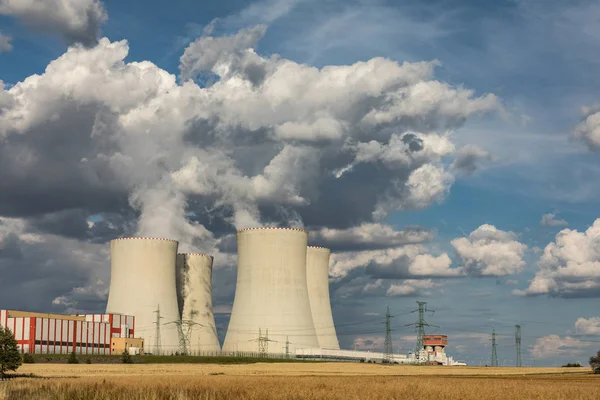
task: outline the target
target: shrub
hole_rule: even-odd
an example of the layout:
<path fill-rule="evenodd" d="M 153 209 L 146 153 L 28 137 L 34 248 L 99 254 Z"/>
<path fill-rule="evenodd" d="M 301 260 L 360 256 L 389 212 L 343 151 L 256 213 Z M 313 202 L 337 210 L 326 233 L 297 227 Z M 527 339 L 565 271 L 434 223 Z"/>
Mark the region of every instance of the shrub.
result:
<path fill-rule="evenodd" d="M 580 363 L 578 362 L 574 363 L 568 363 L 562 366 L 563 367 L 571 368 L 574 367 L 582 367 Z"/>
<path fill-rule="evenodd" d="M 10 329 L 0 327 L 0 377 L 4 377 L 7 371 L 16 371 L 22 363 L 22 359 L 15 339 Z"/>
<path fill-rule="evenodd" d="M 79 362 L 78 357 L 77 359 L 76 353 L 74 350 L 70 355 L 67 361 L 68 364 L 78 364 Z"/>
<path fill-rule="evenodd" d="M 92 364 L 92 362 L 91 358 L 87 357 L 89 358 L 86 358 L 85 363 L 88 364 Z"/>
<path fill-rule="evenodd" d="M 598 351 L 596 355 L 591 357 L 589 361 L 590 365 L 592 368 L 595 374 L 600 374 L 600 351 Z"/>
<path fill-rule="evenodd" d="M 32 355 L 28 353 L 24 353 L 26 354 L 23 354 L 23 363 L 30 364 L 36 363 Z"/>
<path fill-rule="evenodd" d="M 121 360 L 123 364 L 132 364 L 133 362 L 132 358 L 128 351 L 126 350 L 124 350 L 121 356 Z"/>

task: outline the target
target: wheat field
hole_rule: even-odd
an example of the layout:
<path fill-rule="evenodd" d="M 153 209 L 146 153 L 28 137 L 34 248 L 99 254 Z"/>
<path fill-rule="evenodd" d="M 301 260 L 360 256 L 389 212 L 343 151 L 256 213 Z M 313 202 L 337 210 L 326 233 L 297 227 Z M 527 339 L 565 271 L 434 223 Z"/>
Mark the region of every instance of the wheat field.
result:
<path fill-rule="evenodd" d="M 427 367 L 340 363 L 292 363 L 294 364 L 204 365 L 170 364 L 148 365 L 60 365 L 54 364 L 24 365 L 18 373 L 35 374 L 39 378 L 22 378 L 0 383 L 0 400 L 38 399 L 43 400 L 108 400 L 189 400 L 193 399 L 214 400 L 236 399 L 243 400 L 272 400 L 295 399 L 321 400 L 354 399 L 368 400 L 375 399 L 445 399 L 449 400 L 476 399 L 508 400 L 513 399 L 600 399 L 600 377 L 589 374 L 579 369 L 537 368 Z"/>

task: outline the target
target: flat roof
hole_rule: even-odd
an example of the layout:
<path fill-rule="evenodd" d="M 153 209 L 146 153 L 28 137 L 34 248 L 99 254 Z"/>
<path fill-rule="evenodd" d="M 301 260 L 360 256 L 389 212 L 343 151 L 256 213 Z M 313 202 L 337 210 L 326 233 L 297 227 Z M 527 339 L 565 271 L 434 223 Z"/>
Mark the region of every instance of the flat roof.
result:
<path fill-rule="evenodd" d="M 71 315 L 57 314 L 47 313 L 33 312 L 13 310 L 6 310 L 9 318 L 35 317 L 40 318 L 46 318 L 62 320 L 82 321 L 86 322 L 85 315 Z"/>

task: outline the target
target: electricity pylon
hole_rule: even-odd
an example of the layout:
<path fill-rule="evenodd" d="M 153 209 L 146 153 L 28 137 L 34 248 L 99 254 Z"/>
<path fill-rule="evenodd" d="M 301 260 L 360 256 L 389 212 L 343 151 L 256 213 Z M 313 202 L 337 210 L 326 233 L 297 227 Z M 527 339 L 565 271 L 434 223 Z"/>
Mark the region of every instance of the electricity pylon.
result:
<path fill-rule="evenodd" d="M 186 339 L 183 332 L 182 325 L 182 321 L 178 320 L 176 321 L 172 321 L 164 325 L 174 324 L 176 325 L 178 334 L 179 344 L 179 353 L 182 355 L 186 355 L 187 353 Z"/>
<path fill-rule="evenodd" d="M 185 348 L 186 352 L 183 354 L 191 355 L 191 337 L 194 326 L 204 327 L 199 323 L 195 322 L 191 320 L 181 320 L 181 330 L 182 334 L 185 339 Z"/>
<path fill-rule="evenodd" d="M 435 311 L 427 308 L 427 303 L 425 302 L 417 301 L 418 306 L 418 310 L 410 311 L 413 313 L 418 312 L 419 317 L 418 322 L 405 325 L 406 326 L 415 326 L 417 331 L 417 335 L 415 356 L 418 360 L 420 351 L 424 348 L 423 342 L 423 338 L 425 334 L 425 327 L 435 327 L 439 328 L 439 326 L 435 325 L 428 324 L 425 320 L 425 312 L 429 312 L 433 315 Z"/>
<path fill-rule="evenodd" d="M 286 358 L 289 358 L 289 355 L 290 351 L 289 346 L 291 343 L 289 342 L 289 338 L 290 337 L 286 336 L 285 349 Z"/>
<path fill-rule="evenodd" d="M 155 338 L 154 350 L 155 354 L 160 355 L 161 353 L 161 336 L 160 325 L 160 321 L 163 317 L 160 316 L 160 308 L 158 304 L 157 306 L 157 310 L 153 312 L 156 313 L 156 321 L 153 323 L 156 325 Z"/>
<path fill-rule="evenodd" d="M 266 357 L 268 352 L 268 343 L 271 342 L 276 342 L 278 341 L 270 340 L 268 337 L 268 328 L 266 329 L 265 336 L 262 335 L 262 331 L 260 327 L 259 329 L 258 338 L 256 339 L 252 339 L 249 341 L 256 341 L 258 344 L 258 348 L 260 357 Z"/>
<path fill-rule="evenodd" d="M 389 309 L 389 306 L 387 306 L 386 317 L 385 326 L 386 324 L 386 333 L 384 345 L 384 354 L 383 363 L 392 363 L 393 361 L 392 339 L 391 336 L 391 317 Z"/>
<path fill-rule="evenodd" d="M 516 350 L 517 356 L 516 360 L 516 364 L 517 368 L 522 366 L 521 351 L 521 326 L 519 325 L 515 325 L 515 332 Z"/>
<path fill-rule="evenodd" d="M 496 336 L 495 329 L 493 329 L 492 337 L 491 342 L 492 340 L 492 351 L 491 366 L 494 367 L 498 367 L 497 351 Z"/>

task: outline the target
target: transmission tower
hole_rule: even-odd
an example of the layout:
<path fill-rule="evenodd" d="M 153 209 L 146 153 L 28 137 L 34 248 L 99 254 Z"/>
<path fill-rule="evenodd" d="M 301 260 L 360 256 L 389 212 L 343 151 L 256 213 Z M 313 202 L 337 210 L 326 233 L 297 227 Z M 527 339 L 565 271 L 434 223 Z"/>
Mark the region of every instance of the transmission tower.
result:
<path fill-rule="evenodd" d="M 516 360 L 516 364 L 517 368 L 522 366 L 521 351 L 521 326 L 519 325 L 515 325 L 515 332 L 516 350 L 517 356 Z"/>
<path fill-rule="evenodd" d="M 252 339 L 249 341 L 256 341 L 258 344 L 258 348 L 260 357 L 266 357 L 268 352 L 268 343 L 271 342 L 277 342 L 268 338 L 268 328 L 266 329 L 265 336 L 262 335 L 262 331 L 260 327 L 259 329 L 258 338 L 256 339 Z"/>
<path fill-rule="evenodd" d="M 391 336 L 391 317 L 389 309 L 389 306 L 387 306 L 385 326 L 386 326 L 386 333 L 384 345 L 384 354 L 383 363 L 392 363 L 393 361 L 392 339 Z"/>
<path fill-rule="evenodd" d="M 191 337 L 193 330 L 194 326 L 199 326 L 201 330 L 204 325 L 195 322 L 190 320 L 182 320 L 182 324 L 186 327 L 185 335 L 186 343 L 186 348 L 189 356 L 191 352 Z M 200 346 L 200 342 L 198 345 Z"/>
<path fill-rule="evenodd" d="M 160 308 L 158 304 L 157 306 L 157 310 L 153 312 L 156 313 L 156 321 L 153 323 L 156 325 L 155 338 L 154 350 L 155 354 L 160 355 L 161 353 L 161 340 L 160 321 L 163 317 L 160 316 Z"/>
<path fill-rule="evenodd" d="M 286 358 L 289 358 L 289 344 L 290 346 L 289 338 L 290 337 L 286 336 L 285 349 Z"/>
<path fill-rule="evenodd" d="M 187 353 L 186 339 L 183 332 L 182 325 L 182 321 L 178 320 L 176 321 L 172 321 L 164 325 L 174 324 L 176 325 L 178 334 L 179 344 L 179 353 L 182 355 L 186 355 Z"/>
<path fill-rule="evenodd" d="M 497 351 L 496 336 L 495 329 L 493 329 L 492 337 L 491 342 L 492 340 L 492 349 L 491 366 L 494 367 L 498 367 Z"/>
<path fill-rule="evenodd" d="M 439 328 L 439 326 L 435 325 L 428 324 L 425 320 L 425 313 L 430 311 L 432 316 L 435 311 L 427 308 L 427 303 L 425 302 L 417 301 L 418 306 L 418 310 L 414 310 L 410 312 L 418 312 L 418 322 L 405 325 L 407 326 L 415 326 L 417 331 L 416 348 L 415 355 L 418 360 L 420 351 L 424 348 L 423 342 L 423 338 L 425 334 L 425 327 L 435 327 Z"/>

